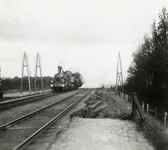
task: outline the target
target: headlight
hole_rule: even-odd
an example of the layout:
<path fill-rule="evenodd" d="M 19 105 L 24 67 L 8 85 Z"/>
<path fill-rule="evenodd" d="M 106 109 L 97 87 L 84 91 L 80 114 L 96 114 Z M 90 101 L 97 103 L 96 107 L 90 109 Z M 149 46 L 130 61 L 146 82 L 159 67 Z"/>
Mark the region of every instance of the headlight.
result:
<path fill-rule="evenodd" d="M 64 87 L 64 84 L 62 84 L 62 87 Z"/>
<path fill-rule="evenodd" d="M 53 84 L 51 84 L 50 87 L 53 87 Z"/>

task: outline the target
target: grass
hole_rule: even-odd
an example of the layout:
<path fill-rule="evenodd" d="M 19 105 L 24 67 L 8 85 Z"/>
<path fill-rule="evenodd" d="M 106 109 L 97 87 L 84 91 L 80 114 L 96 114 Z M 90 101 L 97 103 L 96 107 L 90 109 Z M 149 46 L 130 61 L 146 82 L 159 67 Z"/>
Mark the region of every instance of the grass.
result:
<path fill-rule="evenodd" d="M 148 139 L 149 142 L 153 145 L 156 150 L 168 150 L 168 129 L 166 128 L 157 121 L 152 117 L 151 116 L 147 116 L 145 119 L 141 119 L 134 121 L 137 123 L 138 129 L 139 131 L 143 132 L 144 135 L 146 139 Z"/>
<path fill-rule="evenodd" d="M 42 105 L 38 104 L 34 103 L 36 104 L 33 104 L 27 105 L 23 107 L 23 106 L 18 107 L 16 111 L 16 108 L 14 108 L 9 111 L 10 110 L 3 111 L 3 113 L 1 113 L 0 118 L 0 125 L 2 125 L 17 118 L 27 114 L 38 109 L 42 107 Z"/>

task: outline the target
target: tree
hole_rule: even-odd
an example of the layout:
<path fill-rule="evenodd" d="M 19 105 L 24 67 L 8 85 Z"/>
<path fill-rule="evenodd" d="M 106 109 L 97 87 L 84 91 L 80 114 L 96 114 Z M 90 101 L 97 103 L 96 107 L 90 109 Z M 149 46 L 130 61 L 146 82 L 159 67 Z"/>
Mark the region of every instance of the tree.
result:
<path fill-rule="evenodd" d="M 164 89 L 167 89 L 168 83 L 168 45 L 168 39 L 167 41 L 168 35 L 168 14 L 166 10 L 166 8 L 163 8 L 161 12 L 159 14 L 159 20 L 157 28 L 155 21 L 152 26 L 152 47 L 151 64 L 150 64 L 152 69 L 153 75 L 153 87 L 161 96 L 163 93 Z"/>
<path fill-rule="evenodd" d="M 159 14 L 159 21 L 157 25 L 155 20 L 151 26 L 151 29 L 152 37 L 150 37 L 144 36 L 144 38 L 143 42 L 138 48 L 136 52 L 134 52 L 133 56 L 134 58 L 132 63 L 128 70 L 129 76 L 127 79 L 127 84 L 126 82 L 125 87 L 129 88 L 132 90 L 149 99 L 152 99 L 152 102 L 160 103 L 162 101 L 167 99 L 165 98 L 168 98 L 168 49 L 168 14 L 166 10 L 166 8 L 162 8 L 161 12 Z"/>

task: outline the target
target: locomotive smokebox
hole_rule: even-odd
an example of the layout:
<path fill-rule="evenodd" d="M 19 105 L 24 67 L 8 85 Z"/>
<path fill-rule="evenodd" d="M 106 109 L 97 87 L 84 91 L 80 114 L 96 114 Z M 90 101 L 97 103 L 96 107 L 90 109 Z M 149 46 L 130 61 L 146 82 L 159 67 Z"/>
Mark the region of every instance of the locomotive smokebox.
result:
<path fill-rule="evenodd" d="M 65 79 L 65 75 L 63 74 L 58 73 L 58 74 L 55 75 L 54 79 L 59 82 L 62 82 L 63 79 Z"/>
<path fill-rule="evenodd" d="M 70 78 L 70 83 L 74 83 L 74 77 L 72 75 Z"/>

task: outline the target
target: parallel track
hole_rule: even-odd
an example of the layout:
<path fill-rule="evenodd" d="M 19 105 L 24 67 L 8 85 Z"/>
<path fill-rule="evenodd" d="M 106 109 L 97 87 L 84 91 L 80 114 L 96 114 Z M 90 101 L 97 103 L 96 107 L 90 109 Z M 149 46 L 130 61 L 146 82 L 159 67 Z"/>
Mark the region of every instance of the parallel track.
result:
<path fill-rule="evenodd" d="M 0 102 L 0 111 L 5 110 L 12 108 L 16 106 L 22 105 L 33 102 L 49 97 L 57 95 L 56 94 L 52 92 L 48 92 L 50 93 L 39 94 L 41 95 L 36 95 L 28 96 L 24 97 L 11 100 L 8 100 Z"/>
<path fill-rule="evenodd" d="M 71 102 L 71 104 L 62 111 L 58 113 L 57 114 L 56 116 L 51 119 L 44 125 L 37 130 L 30 136 L 17 146 L 13 149 L 16 150 L 24 149 L 31 143 L 46 130 L 51 126 L 52 126 L 52 124 L 56 122 L 67 112 L 77 103 L 92 91 L 89 90 L 89 93 L 87 89 L 87 93 L 82 96 L 81 95 L 83 95 L 78 93 L 76 94 L 75 95 L 79 94 L 79 96 L 76 96 L 78 99 L 73 102 Z M 72 101 L 72 98 L 74 95 L 72 95 L 68 97 L 57 102 L 51 104 L 37 111 L 33 112 L 32 113 L 25 116 L 21 118 L 19 118 L 11 122 L 0 127 L 1 130 L 5 130 L 11 127 L 20 122 L 22 123 L 23 121 L 24 120 L 28 118 L 34 116 L 32 115 L 36 115 L 41 112 L 49 108 L 54 105 L 55 105 L 62 102 L 66 99 L 68 100 L 71 96 L 71 100 L 69 101 Z M 23 129 L 27 129 L 27 127 L 23 126 L 24 127 L 20 127 Z M 7 131 L 1 131 L 3 133 Z M 59 109 L 59 106 L 57 105 L 58 107 Z M 77 97 L 81 97 L 79 98 Z M 38 124 L 37 122 L 36 124 Z"/>
<path fill-rule="evenodd" d="M 10 109 L 17 106 L 23 105 L 29 103 L 38 101 L 42 99 L 43 99 L 57 95 L 61 94 L 65 94 L 63 93 L 56 93 L 50 92 L 48 93 L 49 92 L 37 95 L 33 95 L 24 97 L 11 100 L 8 100 L 0 102 L 0 111 Z"/>
<path fill-rule="evenodd" d="M 14 125 L 27 119 L 27 118 L 31 118 L 31 117 L 36 115 L 41 112 L 59 103 L 67 99 L 76 95 L 77 94 L 81 93 L 82 91 L 79 92 L 74 94 L 67 97 L 56 102 L 50 104 L 39 109 L 28 114 L 16 119 L 1 126 L 0 127 L 0 128 L 1 131 L 8 130 L 6 129 Z"/>

